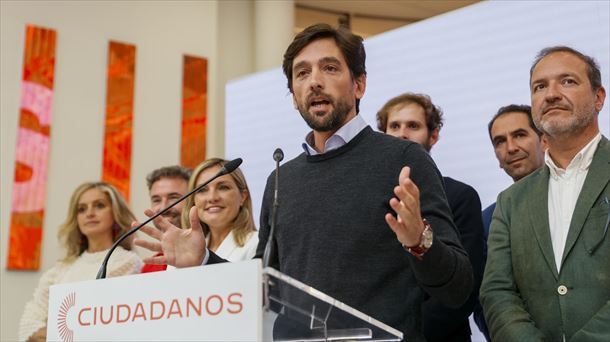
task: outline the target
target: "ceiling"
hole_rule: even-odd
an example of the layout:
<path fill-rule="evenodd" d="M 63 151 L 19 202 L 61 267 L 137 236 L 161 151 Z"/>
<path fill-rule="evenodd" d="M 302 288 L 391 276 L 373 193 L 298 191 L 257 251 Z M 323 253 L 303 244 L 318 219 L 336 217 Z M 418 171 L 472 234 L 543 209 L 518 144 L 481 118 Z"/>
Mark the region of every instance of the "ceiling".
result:
<path fill-rule="evenodd" d="M 341 21 L 348 21 L 352 31 L 366 37 L 399 27 L 466 6 L 479 2 L 479 0 L 437 0 L 423 1 L 401 0 L 358 0 L 354 1 L 342 0 L 295 0 L 296 13 L 295 20 L 295 31 L 297 32 L 312 24 L 321 22 L 336 25 Z"/>

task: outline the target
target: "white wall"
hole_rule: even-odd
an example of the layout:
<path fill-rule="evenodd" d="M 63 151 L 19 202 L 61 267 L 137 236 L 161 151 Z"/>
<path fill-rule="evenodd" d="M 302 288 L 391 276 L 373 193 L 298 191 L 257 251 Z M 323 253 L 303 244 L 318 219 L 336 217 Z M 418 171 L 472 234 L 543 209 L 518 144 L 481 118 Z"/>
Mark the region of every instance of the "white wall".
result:
<path fill-rule="evenodd" d="M 0 271 L 1 285 L 0 340 L 16 340 L 17 321 L 42 272 L 50 267 L 63 254 L 56 240 L 56 229 L 65 216 L 68 198 L 76 185 L 85 180 L 100 179 L 103 142 L 104 104 L 106 83 L 105 72 L 108 40 L 116 40 L 136 45 L 136 74 L 132 160 L 131 207 L 138 218 L 144 219 L 142 212 L 149 205 L 144 177 L 151 169 L 179 162 L 182 55 L 189 54 L 208 58 L 208 98 L 207 157 L 224 157 L 224 91 L 227 80 L 253 72 L 257 69 L 255 56 L 261 50 L 280 57 L 284 48 L 255 35 L 255 30 L 285 32 L 282 39 L 290 41 L 294 13 L 292 0 L 274 1 L 211 0 L 207 1 L 20 1 L 1 0 L 0 88 L 1 150 L 0 262 L 5 268 L 14 166 L 15 139 L 18 120 L 25 25 L 29 23 L 55 29 L 58 34 L 51 136 L 51 146 L 41 269 L 37 272 Z"/>
<path fill-rule="evenodd" d="M 544 47 L 561 44 L 569 45 L 596 58 L 601 67 L 603 85 L 609 89 L 610 56 L 608 49 L 610 38 L 610 6 L 609 2 L 591 1 L 570 2 L 566 1 L 492 1 L 476 4 L 370 38 L 365 41 L 367 53 L 367 91 L 361 103 L 361 115 L 376 130 L 376 113 L 388 99 L 407 91 L 427 93 L 444 111 L 445 121 L 440 140 L 432 150 L 432 155 L 442 173 L 472 185 L 478 192 L 484 207 L 495 201 L 496 195 L 513 181 L 499 167 L 488 137 L 487 124 L 499 107 L 513 103 L 529 104 L 529 68 L 537 52 Z M 229 83 L 227 87 L 226 112 L 226 158 L 243 157 L 243 169 L 253 196 L 255 218 L 258 213 L 266 178 L 274 166 L 272 154 L 276 147 L 283 148 L 287 161 L 303 151 L 300 145 L 309 129 L 293 106 L 284 75 L 279 67 L 271 71 L 255 74 Z M 599 117 L 601 132 L 607 136 L 610 130 L 609 105 L 607 98 L 605 106 Z"/>
<path fill-rule="evenodd" d="M 603 85 L 609 90 L 610 55 L 608 49 L 610 38 L 610 6 L 608 2 L 590 1 L 571 2 L 565 1 L 496 1 L 480 3 L 370 38 L 365 41 L 367 53 L 367 91 L 361 103 L 361 115 L 376 130 L 376 113 L 388 99 L 407 91 L 427 93 L 444 110 L 445 121 L 440 140 L 432 150 L 432 155 L 442 173 L 470 184 L 478 191 L 484 208 L 495 200 L 497 194 L 513 182 L 499 167 L 488 137 L 487 124 L 499 107 L 513 103 L 530 104 L 529 69 L 536 53 L 544 47 L 563 44 L 571 46 L 596 58 L 601 67 Z M 242 169 L 247 178 L 254 205 L 254 214 L 257 219 L 266 179 L 274 165 L 272 154 L 276 147 L 283 148 L 286 162 L 303 152 L 301 144 L 309 129 L 293 106 L 292 97 L 286 86 L 286 79 L 279 68 L 251 75 L 228 83 L 226 91 L 226 158 L 243 157 Z M 601 132 L 608 137 L 610 129 L 609 100 L 606 99 L 605 107 L 599 115 Z M 484 340 L 471 322 L 474 341 Z"/>
<path fill-rule="evenodd" d="M 143 218 L 142 211 L 149 206 L 144 176 L 155 167 L 179 163 L 182 68 L 182 54 L 190 54 L 208 58 L 209 126 L 208 154 L 222 155 L 224 146 L 216 137 L 220 133 L 223 137 L 222 126 L 217 127 L 217 46 L 218 4 L 214 1 L 163 2 L 67 1 L 63 2 L 33 1 L 8 2 L 3 0 L 1 4 L 0 113 L 1 122 L 0 211 L 1 316 L 0 341 L 13 341 L 17 339 L 18 322 L 25 303 L 31 296 L 42 272 L 52 266 L 62 254 L 56 239 L 57 227 L 65 218 L 69 196 L 77 185 L 84 181 L 101 179 L 106 78 L 105 74 L 108 40 L 116 40 L 136 45 L 136 76 L 133 133 L 131 203 L 137 217 Z M 25 25 L 29 23 L 55 29 L 57 34 L 55 77 L 51 133 L 51 146 L 42 250 L 41 272 L 6 271 L 6 262 L 13 176 L 16 133 L 18 124 Z"/>
<path fill-rule="evenodd" d="M 378 109 L 390 98 L 402 92 L 413 91 L 426 93 L 444 110 L 445 120 L 440 139 L 432 150 L 432 156 L 443 173 L 473 186 L 478 191 L 484 208 L 494 202 L 498 193 L 513 182 L 499 166 L 488 136 L 487 124 L 499 108 L 510 103 L 530 104 L 529 71 L 532 61 L 541 48 L 556 45 L 568 45 L 596 58 L 601 68 L 603 85 L 609 89 L 610 56 L 609 52 L 610 30 L 610 5 L 607 1 L 494 1 L 484 2 L 441 15 L 411 26 L 382 34 L 367 41 L 368 55 L 368 90 L 362 107 L 364 118 L 376 127 L 375 116 Z M 600 115 L 600 129 L 608 137 L 610 102 L 606 99 L 605 107 Z"/>

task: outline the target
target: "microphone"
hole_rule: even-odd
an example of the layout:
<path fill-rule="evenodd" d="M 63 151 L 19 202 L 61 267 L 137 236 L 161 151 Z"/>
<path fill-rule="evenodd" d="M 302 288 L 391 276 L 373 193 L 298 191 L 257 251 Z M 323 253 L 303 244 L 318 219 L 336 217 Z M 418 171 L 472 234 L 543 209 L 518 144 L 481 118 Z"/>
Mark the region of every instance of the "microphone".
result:
<path fill-rule="evenodd" d="M 273 159 L 277 162 L 281 162 L 283 160 L 284 156 L 283 151 L 279 148 L 278 148 L 274 151 L 273 155 Z"/>
<path fill-rule="evenodd" d="M 270 259 L 273 241 L 277 215 L 277 211 L 279 206 L 278 198 L 279 178 L 279 166 L 284 157 L 283 151 L 278 147 L 273 154 L 273 158 L 276 163 L 275 177 L 274 194 L 271 217 L 271 221 L 270 230 L 263 256 L 263 268 L 268 267 L 270 263 Z"/>
<path fill-rule="evenodd" d="M 242 162 L 241 157 L 228 162 L 213 176 L 208 180 L 198 186 L 188 193 L 184 195 L 174 202 L 154 215 L 144 222 L 125 233 L 115 242 L 107 253 L 97 274 L 96 279 L 102 279 L 106 278 L 107 265 L 110 257 L 118 245 L 129 236 L 133 234 L 141 228 L 176 205 L 214 180 L 219 177 L 233 172 Z"/>

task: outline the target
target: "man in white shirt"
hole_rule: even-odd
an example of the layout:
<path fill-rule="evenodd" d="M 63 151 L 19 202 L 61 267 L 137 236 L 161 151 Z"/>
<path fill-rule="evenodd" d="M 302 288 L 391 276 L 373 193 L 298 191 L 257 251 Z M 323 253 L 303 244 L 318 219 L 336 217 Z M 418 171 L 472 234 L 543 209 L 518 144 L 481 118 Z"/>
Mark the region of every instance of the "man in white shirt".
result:
<path fill-rule="evenodd" d="M 149 191 L 150 205 L 151 210 L 156 213 L 164 209 L 169 206 L 188 192 L 188 184 L 191 174 L 191 170 L 178 165 L 167 166 L 156 169 L 146 176 L 146 180 Z M 163 215 L 170 223 L 181 229 L 181 213 L 184 206 L 184 201 L 177 204 L 169 210 Z M 146 273 L 166 270 L 167 265 L 162 265 L 144 264 L 140 273 Z M 160 252 L 155 254 L 157 257 L 163 255 Z"/>
<path fill-rule="evenodd" d="M 188 192 L 188 184 L 191 174 L 191 170 L 178 165 L 163 167 L 156 169 L 149 174 L 146 179 L 149 192 L 151 210 L 156 213 L 169 206 Z M 181 227 L 181 215 L 184 204 L 183 202 L 177 204 L 169 210 L 163 215 L 174 225 L 179 228 Z"/>
<path fill-rule="evenodd" d="M 500 194 L 492 221 L 488 243 L 488 258 L 480 296 L 493 341 L 543 341 L 609 341 L 610 336 L 610 238 L 607 232 L 610 219 L 610 169 L 609 165 L 610 143 L 599 131 L 598 116 L 605 99 L 605 90 L 602 86 L 599 68 L 593 59 L 569 47 L 560 46 L 543 49 L 538 55 L 530 71 L 530 84 L 533 120 L 545 136 L 548 148 L 545 154 L 545 166 L 518 182 Z"/>

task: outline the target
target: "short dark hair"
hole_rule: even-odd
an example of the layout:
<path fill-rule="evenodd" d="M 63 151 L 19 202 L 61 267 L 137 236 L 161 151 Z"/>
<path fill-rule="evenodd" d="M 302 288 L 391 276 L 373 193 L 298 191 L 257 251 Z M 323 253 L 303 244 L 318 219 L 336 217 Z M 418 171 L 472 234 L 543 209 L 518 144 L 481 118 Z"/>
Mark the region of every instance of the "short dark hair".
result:
<path fill-rule="evenodd" d="M 344 27 L 334 28 L 327 24 L 316 24 L 306 28 L 296 36 L 285 52 L 282 65 L 283 71 L 287 79 L 287 85 L 291 93 L 293 92 L 292 83 L 292 70 L 294 58 L 299 54 L 301 50 L 314 41 L 325 38 L 333 38 L 344 57 L 353 79 L 356 79 L 363 75 L 367 75 L 365 65 L 366 55 L 363 43 L 363 38 L 354 34 Z M 356 98 L 356 112 L 359 113 L 359 104 L 360 100 Z"/>
<path fill-rule="evenodd" d="M 595 91 L 602 87 L 600 67 L 599 66 L 595 59 L 580 52 L 570 47 L 566 46 L 553 46 L 542 49 L 537 55 L 530 69 L 530 85 L 534 67 L 544 58 L 549 55 L 554 53 L 563 52 L 571 54 L 575 56 L 581 60 L 586 64 L 587 68 L 587 75 L 591 85 L 592 90 Z"/>
<path fill-rule="evenodd" d="M 390 111 L 399 106 L 403 107 L 403 106 L 414 103 L 419 105 L 424 109 L 426 124 L 430 134 L 436 129 L 440 130 L 443 125 L 443 113 L 440 107 L 434 105 L 428 95 L 412 93 L 408 92 L 397 96 L 389 100 L 377 113 L 377 125 L 379 130 L 385 133 L 387 129 L 387 124 Z"/>
<path fill-rule="evenodd" d="M 180 178 L 184 180 L 188 183 L 192 172 L 192 170 L 178 165 L 162 167 L 158 169 L 152 171 L 146 178 L 148 189 L 150 190 L 153 184 L 162 178 Z"/>
<path fill-rule="evenodd" d="M 529 125 L 532 129 L 538 136 L 542 136 L 542 132 L 535 126 L 532 116 L 531 110 L 531 106 L 527 105 L 511 104 L 500 108 L 488 124 L 488 132 L 490 140 L 494 141 L 492 137 L 491 132 L 492 127 L 497 118 L 507 113 L 512 112 L 517 112 L 522 113 L 526 115 L 528 119 Z"/>

